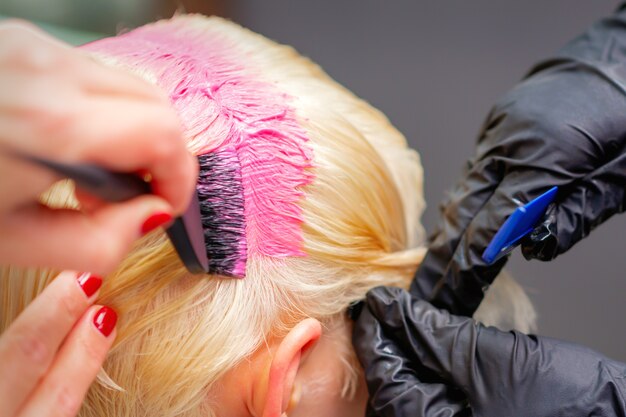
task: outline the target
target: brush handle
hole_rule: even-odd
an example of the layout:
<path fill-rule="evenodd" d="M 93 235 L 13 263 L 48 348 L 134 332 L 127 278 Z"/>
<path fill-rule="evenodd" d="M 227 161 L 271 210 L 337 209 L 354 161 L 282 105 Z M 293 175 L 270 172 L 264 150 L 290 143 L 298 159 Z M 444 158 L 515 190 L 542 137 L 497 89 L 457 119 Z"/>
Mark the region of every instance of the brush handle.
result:
<path fill-rule="evenodd" d="M 60 175 L 73 180 L 78 188 L 105 201 L 114 203 L 126 201 L 138 196 L 151 193 L 151 189 L 150 184 L 134 174 L 114 172 L 93 164 L 72 164 L 62 163 L 31 155 L 19 155 L 24 159 L 49 169 Z"/>
<path fill-rule="evenodd" d="M 209 270 L 209 264 L 201 218 L 201 213 L 199 204 L 197 191 L 196 191 L 185 213 L 180 217 L 176 218 L 174 222 L 166 231 L 168 236 L 172 242 L 180 258 L 191 273 L 196 274 L 206 274 Z"/>
<path fill-rule="evenodd" d="M 126 201 L 138 196 L 151 193 L 150 184 L 134 174 L 113 172 L 93 164 L 72 164 L 62 163 L 31 155 L 19 154 L 14 153 L 17 157 L 48 169 L 66 178 L 74 180 L 76 187 L 105 201 L 114 203 Z M 197 191 L 185 213 L 181 216 L 175 219 L 174 223 L 167 229 L 167 234 L 188 271 L 194 274 L 206 274 L 209 270 L 209 261 L 207 256 Z"/>

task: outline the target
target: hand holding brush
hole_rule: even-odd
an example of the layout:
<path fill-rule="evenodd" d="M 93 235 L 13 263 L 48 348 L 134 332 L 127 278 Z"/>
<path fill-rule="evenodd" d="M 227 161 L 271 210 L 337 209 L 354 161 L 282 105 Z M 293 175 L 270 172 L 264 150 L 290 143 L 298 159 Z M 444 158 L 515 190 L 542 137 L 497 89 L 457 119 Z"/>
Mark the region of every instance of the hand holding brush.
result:
<path fill-rule="evenodd" d="M 124 255 L 135 239 L 184 212 L 193 194 L 198 164 L 186 149 L 176 113 L 157 89 L 138 78 L 125 72 L 103 66 L 81 51 L 70 48 L 24 23 L 10 22 L 0 25 L 0 264 L 7 264 L 81 270 L 104 274 L 110 271 Z M 39 204 L 39 196 L 61 177 L 21 158 L 15 158 L 16 154 L 28 155 L 68 164 L 92 164 L 115 172 L 148 174 L 152 179 L 151 186 L 153 194 L 143 195 L 124 202 L 105 202 L 83 193 L 77 195 L 82 210 L 54 209 Z"/>

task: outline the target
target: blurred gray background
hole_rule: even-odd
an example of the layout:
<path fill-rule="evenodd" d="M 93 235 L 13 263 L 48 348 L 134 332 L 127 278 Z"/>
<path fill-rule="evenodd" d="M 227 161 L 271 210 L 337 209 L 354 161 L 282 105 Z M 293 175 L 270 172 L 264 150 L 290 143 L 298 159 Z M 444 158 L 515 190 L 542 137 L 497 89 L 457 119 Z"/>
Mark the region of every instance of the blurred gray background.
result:
<path fill-rule="evenodd" d="M 282 43 L 290 44 L 320 64 L 331 76 L 383 111 L 421 154 L 424 167 L 427 208 L 424 218 L 425 227 L 431 233 L 437 220 L 437 208 L 445 190 L 453 186 L 464 162 L 472 153 L 477 132 L 492 103 L 518 80 L 534 62 L 546 57 L 597 19 L 612 12 L 618 1 L 601 0 L 573 2 L 569 0 L 498 1 L 474 0 L 427 1 L 335 0 L 298 1 L 290 0 L 219 0 L 167 1 L 137 0 L 3 0 L 0 4 L 0 14 L 27 18 L 82 30 L 110 34 L 162 17 L 170 17 L 175 10 L 222 15 Z M 530 294 L 540 314 L 540 333 L 584 344 L 626 362 L 626 254 L 623 236 L 626 232 L 626 214 L 608 221 L 572 250 L 551 263 L 527 262 L 516 252 L 509 263 L 509 268 Z M 54 32 L 75 42 L 98 35 Z"/>

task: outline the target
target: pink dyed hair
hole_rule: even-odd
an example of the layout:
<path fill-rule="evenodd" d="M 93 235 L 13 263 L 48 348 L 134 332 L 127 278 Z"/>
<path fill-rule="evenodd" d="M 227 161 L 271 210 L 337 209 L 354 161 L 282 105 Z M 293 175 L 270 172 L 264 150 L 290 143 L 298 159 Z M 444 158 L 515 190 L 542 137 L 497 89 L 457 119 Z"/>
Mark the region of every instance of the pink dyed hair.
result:
<path fill-rule="evenodd" d="M 242 254 L 234 272 L 236 276 L 243 273 L 247 256 L 261 255 L 275 257 L 303 256 L 301 224 L 303 219 L 299 202 L 303 195 L 301 188 L 311 182 L 312 152 L 307 145 L 307 136 L 290 104 L 291 98 L 266 81 L 262 81 L 254 71 L 246 67 L 244 58 L 233 53 L 236 49 L 225 40 L 213 37 L 208 39 L 197 30 L 190 30 L 184 26 L 184 21 L 173 20 L 165 24 L 148 25 L 119 36 L 94 42 L 84 46 L 86 50 L 112 58 L 119 64 L 146 72 L 168 96 L 179 114 L 192 150 L 199 155 L 212 152 L 234 152 L 237 157 L 244 197 L 245 238 L 235 250 Z"/>

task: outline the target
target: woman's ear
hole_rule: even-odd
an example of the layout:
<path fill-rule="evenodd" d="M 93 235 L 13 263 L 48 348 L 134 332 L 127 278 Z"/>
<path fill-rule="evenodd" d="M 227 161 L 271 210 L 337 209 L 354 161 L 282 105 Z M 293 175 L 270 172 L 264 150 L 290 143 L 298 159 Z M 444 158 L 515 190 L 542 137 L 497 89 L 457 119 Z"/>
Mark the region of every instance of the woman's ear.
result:
<path fill-rule="evenodd" d="M 321 336 L 321 323 L 313 318 L 308 318 L 297 324 L 279 344 L 271 360 L 267 373 L 267 384 L 264 390 L 265 399 L 263 408 L 262 417 L 279 417 L 292 408 L 297 400 L 298 390 L 295 383 L 297 373 L 304 355 L 315 343 Z"/>

